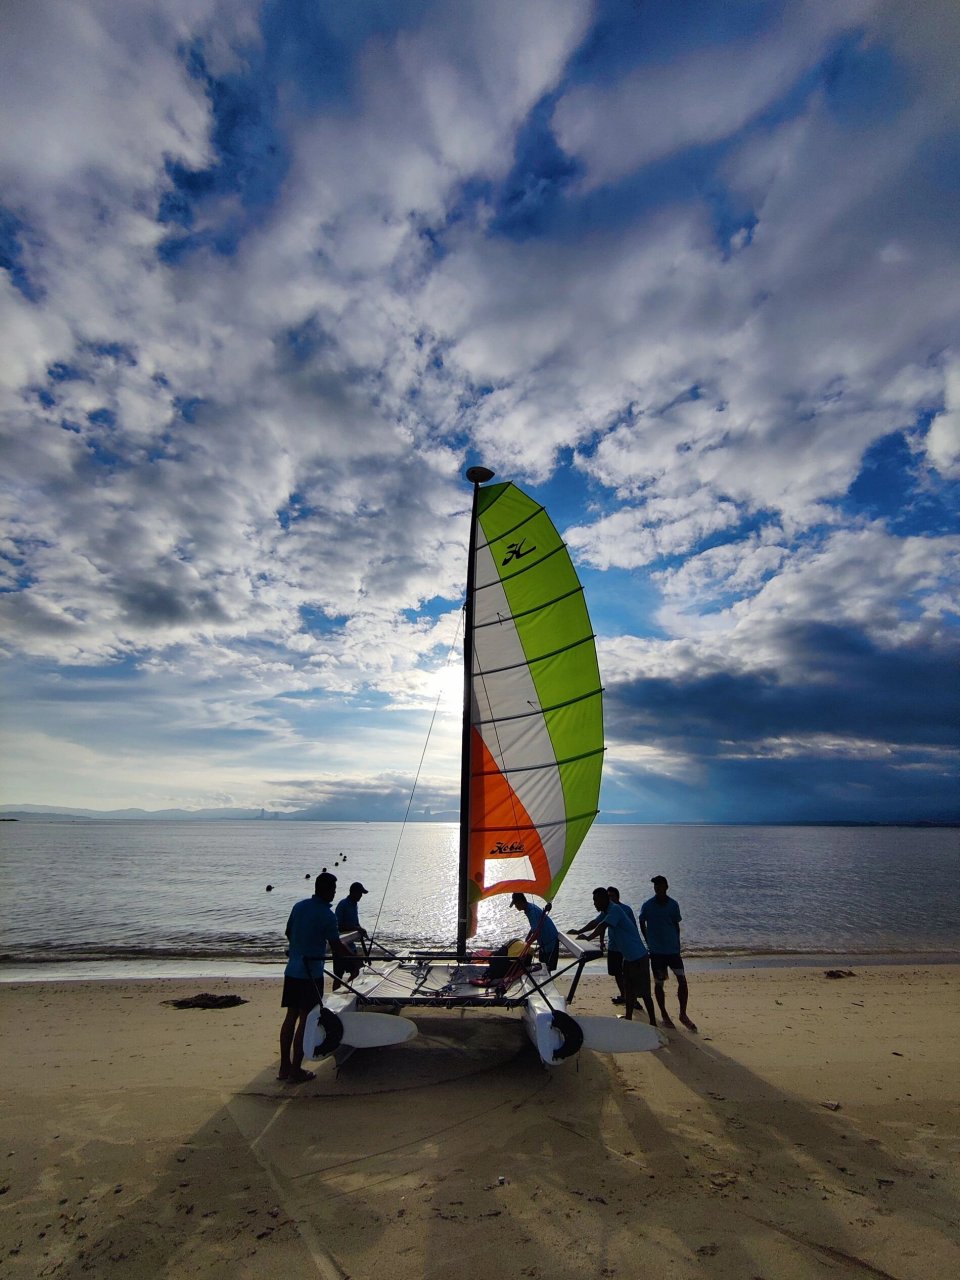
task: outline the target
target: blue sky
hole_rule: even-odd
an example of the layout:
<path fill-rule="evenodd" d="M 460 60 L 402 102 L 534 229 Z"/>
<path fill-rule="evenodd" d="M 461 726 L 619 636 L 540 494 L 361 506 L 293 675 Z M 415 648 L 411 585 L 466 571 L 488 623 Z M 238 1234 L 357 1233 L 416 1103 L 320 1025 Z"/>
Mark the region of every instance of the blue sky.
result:
<path fill-rule="evenodd" d="M 957 819 L 960 412 L 960 12 L 949 3 L 858 0 L 660 4 L 550 0 L 321 4 L 313 0 L 36 3 L 6 8 L 0 52 L 0 302 L 4 469 L 2 484 L 3 803 L 116 808 L 264 807 L 341 818 L 402 817 L 437 697 L 441 703 L 412 811 L 454 816 L 457 802 L 457 633 L 467 535 L 465 467 L 481 461 L 547 504 L 580 566 L 597 634 L 609 729 L 602 816 L 611 822 Z"/>

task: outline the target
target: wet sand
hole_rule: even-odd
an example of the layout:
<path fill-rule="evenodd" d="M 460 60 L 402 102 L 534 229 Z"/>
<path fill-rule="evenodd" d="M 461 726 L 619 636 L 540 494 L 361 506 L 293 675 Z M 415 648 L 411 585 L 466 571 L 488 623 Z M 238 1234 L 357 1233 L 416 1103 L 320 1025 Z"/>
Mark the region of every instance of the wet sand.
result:
<path fill-rule="evenodd" d="M 960 1080 L 960 965 L 854 967 L 853 977 L 829 980 L 821 969 L 774 969 L 691 974 L 691 1010 L 700 1032 L 670 1031 L 664 1050 L 617 1059 L 588 1053 L 556 1070 L 541 1067 L 517 1016 L 443 1013 L 417 1019 L 422 1034 L 404 1047 L 356 1052 L 342 1067 L 322 1063 L 313 1082 L 295 1088 L 275 1082 L 279 982 L 259 978 L 0 984 L 4 1036 L 1 1096 L 5 1121 L 0 1173 L 0 1277 L 255 1277 L 540 1278 L 660 1275 L 748 1280 L 854 1276 L 928 1280 L 960 1274 Z M 200 992 L 241 995 L 248 1003 L 228 1009 L 175 1009 L 163 1001 Z M 609 979 L 584 981 L 573 1012 L 612 1013 Z"/>

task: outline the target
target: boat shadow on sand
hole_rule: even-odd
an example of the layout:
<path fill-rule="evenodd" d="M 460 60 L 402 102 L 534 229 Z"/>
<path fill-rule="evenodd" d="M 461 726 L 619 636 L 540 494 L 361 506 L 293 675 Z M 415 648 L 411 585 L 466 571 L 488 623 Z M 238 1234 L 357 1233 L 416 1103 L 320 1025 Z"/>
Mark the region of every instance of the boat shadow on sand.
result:
<path fill-rule="evenodd" d="M 37 1241 L 7 1259 L 11 1275 L 148 1275 L 373 1277 L 487 1280 L 491 1273 L 557 1279 L 652 1273 L 737 1277 L 856 1274 L 889 1277 L 946 1275 L 957 1240 L 947 1197 L 919 1165 L 889 1151 L 850 1122 L 786 1094 L 703 1042 L 677 1033 L 663 1051 L 619 1060 L 586 1052 L 556 1071 L 543 1068 L 517 1017 L 440 1012 L 418 1018 L 419 1038 L 387 1050 L 357 1050 L 339 1071 L 331 1060 L 319 1065 L 315 1081 L 295 1088 L 276 1083 L 273 1066 L 259 1073 L 192 1129 L 182 1122 L 217 1093 L 132 1089 L 79 1113 L 61 1171 L 96 1170 L 81 1199 L 67 1203 L 44 1253 Z M 903 1212 L 914 1264 L 906 1267 L 883 1238 L 891 1212 Z"/>

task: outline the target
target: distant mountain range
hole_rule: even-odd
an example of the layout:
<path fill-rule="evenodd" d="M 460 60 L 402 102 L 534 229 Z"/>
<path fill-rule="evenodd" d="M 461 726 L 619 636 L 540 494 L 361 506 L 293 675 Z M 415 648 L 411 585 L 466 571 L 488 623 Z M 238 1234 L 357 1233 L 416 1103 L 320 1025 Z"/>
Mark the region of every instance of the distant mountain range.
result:
<path fill-rule="evenodd" d="M 287 818 L 292 815 L 264 811 L 259 809 L 230 808 L 197 810 L 173 809 L 150 811 L 138 808 L 107 810 L 29 805 L 0 805 L 0 818 L 11 818 L 19 820 L 185 820 L 238 820 L 268 818 Z"/>
<path fill-rule="evenodd" d="M 372 813 L 369 818 L 358 819 L 354 811 L 341 810 L 334 805 L 315 806 L 295 811 L 274 811 L 257 808 L 168 809 L 153 811 L 137 808 L 106 810 L 30 805 L 0 805 L 0 820 L 77 822 L 113 820 L 166 821 L 230 821 L 263 820 L 345 822 L 371 821 L 400 821 L 394 812 Z M 951 827 L 960 825 L 956 817 L 924 821 L 882 822 L 877 823 L 829 820 L 781 823 L 743 821 L 723 823 L 694 823 L 681 825 L 724 826 L 851 826 Z M 407 815 L 415 822 L 449 822 L 458 820 L 456 813 L 421 811 Z"/>
<path fill-rule="evenodd" d="M 103 810 L 76 807 L 0 804 L 0 820 L 73 822 L 115 820 L 162 821 L 226 821 L 267 820 L 345 822 L 368 821 L 399 821 L 404 814 L 395 804 L 371 807 L 366 817 L 358 818 L 355 806 L 338 805 L 334 802 L 292 811 L 269 810 L 260 808 L 213 808 L 193 810 L 175 808 L 152 811 L 139 808 Z M 456 822 L 458 815 L 451 811 L 433 812 L 426 809 L 409 813 L 410 820 L 418 822 Z"/>

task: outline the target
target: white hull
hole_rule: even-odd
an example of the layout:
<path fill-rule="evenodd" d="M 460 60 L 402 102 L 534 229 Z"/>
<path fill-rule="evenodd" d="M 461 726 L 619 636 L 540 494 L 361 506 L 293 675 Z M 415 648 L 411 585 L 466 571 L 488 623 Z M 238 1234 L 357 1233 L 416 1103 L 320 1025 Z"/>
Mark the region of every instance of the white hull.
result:
<path fill-rule="evenodd" d="M 475 982 L 485 971 L 486 964 L 463 964 L 453 961 L 413 956 L 390 958 L 363 968 L 348 990 L 341 989 L 325 998 L 325 1008 L 356 1023 L 372 1012 L 453 1008 L 520 1009 L 526 1032 L 545 1066 L 557 1067 L 584 1047 L 601 1052 L 641 1052 L 659 1048 L 663 1042 L 658 1032 L 642 1021 L 626 1021 L 611 1017 L 577 1017 L 569 1012 L 566 998 L 551 975 L 539 966 L 500 994 Z M 372 1030 L 369 1038 L 356 1037 L 369 1045 L 376 1043 Z"/>

